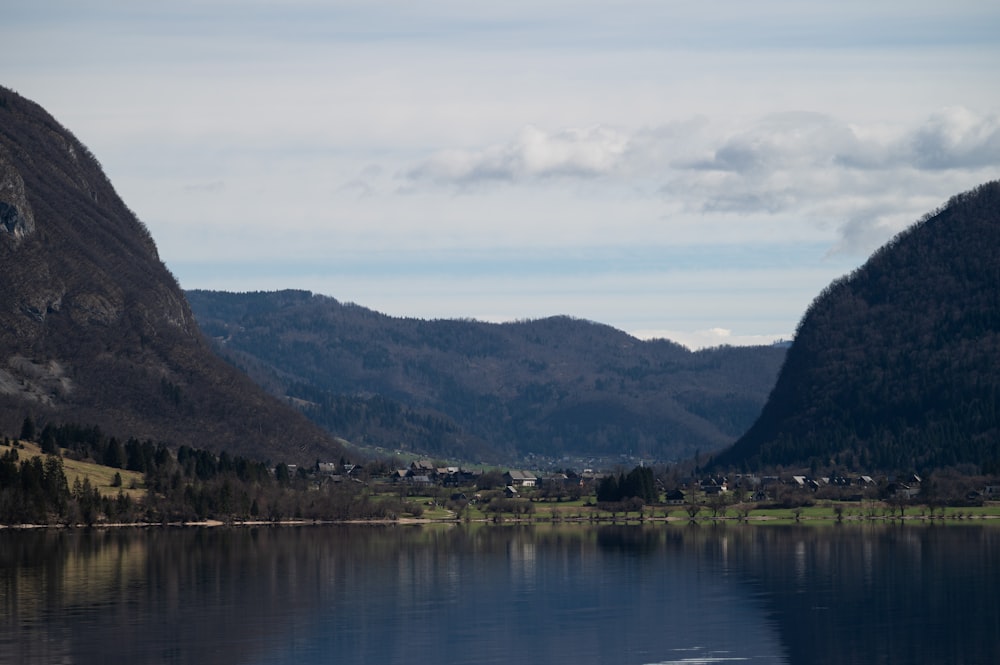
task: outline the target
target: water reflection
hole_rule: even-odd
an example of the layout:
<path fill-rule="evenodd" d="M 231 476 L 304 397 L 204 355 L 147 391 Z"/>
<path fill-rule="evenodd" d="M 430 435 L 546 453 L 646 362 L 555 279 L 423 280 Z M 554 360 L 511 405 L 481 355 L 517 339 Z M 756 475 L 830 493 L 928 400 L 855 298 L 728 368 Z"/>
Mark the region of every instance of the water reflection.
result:
<path fill-rule="evenodd" d="M 757 663 L 1000 662 L 1000 614 L 994 565 L 1000 529 L 970 526 L 941 528 L 692 527 L 658 526 L 579 527 L 307 527 L 297 528 L 0 532 L 0 663 L 100 663 L 118 660 L 147 663 L 506 663 L 512 660 L 561 663 L 629 663 L 704 662 L 724 658 Z"/>
<path fill-rule="evenodd" d="M 995 592 L 1000 586 L 1000 573 L 994 565 L 1000 545 L 1000 531 L 995 527 L 962 526 L 888 527 L 863 527 L 756 529 L 753 543 L 739 548 L 743 576 L 764 591 L 792 662 L 834 663 L 909 662 L 987 663 L 1000 662 L 1000 601 Z M 794 564 L 794 583 L 788 583 L 788 552 Z"/>

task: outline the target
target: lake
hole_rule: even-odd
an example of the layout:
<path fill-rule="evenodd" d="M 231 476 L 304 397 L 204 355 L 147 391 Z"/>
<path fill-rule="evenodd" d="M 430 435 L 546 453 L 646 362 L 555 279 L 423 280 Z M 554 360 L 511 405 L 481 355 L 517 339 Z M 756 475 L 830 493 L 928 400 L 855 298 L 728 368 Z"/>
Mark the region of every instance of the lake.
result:
<path fill-rule="evenodd" d="M 1000 527 L 977 525 L 700 526 L 658 524 L 606 526 L 352 526 L 0 531 L 0 663 L 210 663 L 231 664 L 396 663 L 473 664 L 522 662 L 562 664 L 769 663 L 1000 663 Z"/>

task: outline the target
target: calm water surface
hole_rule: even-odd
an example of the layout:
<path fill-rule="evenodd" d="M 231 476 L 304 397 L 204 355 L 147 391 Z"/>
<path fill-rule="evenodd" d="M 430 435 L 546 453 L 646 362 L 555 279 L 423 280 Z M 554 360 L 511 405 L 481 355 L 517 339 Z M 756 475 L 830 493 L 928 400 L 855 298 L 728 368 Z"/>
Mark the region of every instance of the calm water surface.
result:
<path fill-rule="evenodd" d="M 1000 527 L 964 526 L 797 527 L 660 525 L 587 527 L 331 527 L 0 532 L 0 663 L 225 663 L 309 665 L 315 663 L 624 663 L 999 663 L 1000 654 Z"/>

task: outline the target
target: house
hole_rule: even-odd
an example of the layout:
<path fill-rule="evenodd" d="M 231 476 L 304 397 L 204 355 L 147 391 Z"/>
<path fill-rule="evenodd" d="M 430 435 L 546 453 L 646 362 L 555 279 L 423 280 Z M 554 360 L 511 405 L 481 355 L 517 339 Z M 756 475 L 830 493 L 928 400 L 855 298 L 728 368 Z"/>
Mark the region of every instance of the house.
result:
<path fill-rule="evenodd" d="M 437 469 L 431 460 L 416 460 L 411 462 L 410 469 L 413 475 L 425 475 L 431 477 L 437 475 Z"/>
<path fill-rule="evenodd" d="M 728 481 L 723 477 L 718 478 L 710 478 L 702 480 L 700 484 L 700 487 L 703 493 L 708 496 L 722 494 L 728 492 Z"/>
<path fill-rule="evenodd" d="M 511 485 L 509 485 L 505 488 L 504 493 L 506 498 L 518 498 L 519 494 L 516 488 Z"/>
<path fill-rule="evenodd" d="M 436 470 L 437 477 L 441 484 L 447 487 L 456 487 L 470 485 L 474 484 L 481 474 L 474 470 L 465 469 L 458 467 L 441 467 Z"/>
<path fill-rule="evenodd" d="M 886 492 L 888 496 L 899 498 L 911 499 L 917 496 L 920 492 L 920 488 L 911 486 L 909 484 L 900 482 L 895 482 L 889 484 L 886 488 Z"/>
<path fill-rule="evenodd" d="M 814 491 L 819 489 L 820 485 L 817 481 L 806 476 L 796 475 L 793 476 L 790 484 L 801 489 L 806 489 Z"/>
<path fill-rule="evenodd" d="M 683 504 L 685 500 L 685 496 L 684 492 L 678 489 L 673 489 L 665 493 L 664 499 L 664 503 L 674 505 L 678 505 Z"/>
<path fill-rule="evenodd" d="M 482 472 L 472 469 L 462 468 L 460 467 L 457 474 L 455 474 L 455 479 L 457 483 L 464 485 L 471 485 L 476 483 L 482 474 Z"/>
<path fill-rule="evenodd" d="M 558 472 L 548 474 L 538 480 L 536 484 L 551 488 L 556 487 L 577 487 L 582 486 L 583 482 L 580 476 L 574 475 L 571 476 L 565 473 Z"/>
<path fill-rule="evenodd" d="M 504 476 L 505 483 L 509 486 L 518 487 L 534 487 L 537 482 L 536 476 L 529 472 L 518 470 L 510 470 L 505 473 Z"/>

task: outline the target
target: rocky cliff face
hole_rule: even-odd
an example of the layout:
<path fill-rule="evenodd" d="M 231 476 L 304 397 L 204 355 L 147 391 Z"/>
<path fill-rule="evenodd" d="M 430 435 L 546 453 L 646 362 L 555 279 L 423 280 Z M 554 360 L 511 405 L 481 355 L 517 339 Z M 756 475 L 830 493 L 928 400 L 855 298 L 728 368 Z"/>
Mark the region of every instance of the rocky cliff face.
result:
<path fill-rule="evenodd" d="M 23 179 L 10 162 L 4 151 L 0 151 L 0 236 L 7 242 L 15 245 L 34 231 L 34 217 L 25 195 Z"/>
<path fill-rule="evenodd" d="M 88 149 L 39 106 L 0 87 L 0 386 L 0 433 L 14 434 L 26 414 L 44 421 L 98 424 L 106 431 L 122 437 L 133 436 L 276 459 L 340 453 L 331 439 L 295 412 L 262 393 L 252 383 L 213 355 L 203 340 L 182 291 L 159 257 L 149 232 L 121 200 Z"/>

